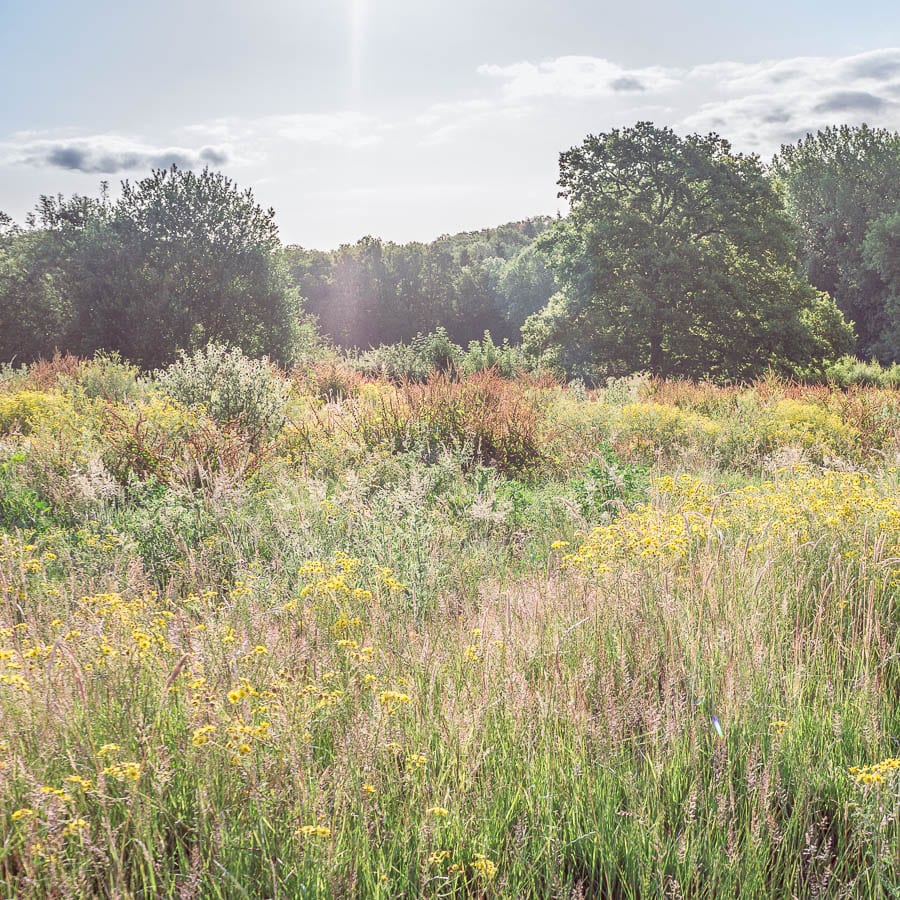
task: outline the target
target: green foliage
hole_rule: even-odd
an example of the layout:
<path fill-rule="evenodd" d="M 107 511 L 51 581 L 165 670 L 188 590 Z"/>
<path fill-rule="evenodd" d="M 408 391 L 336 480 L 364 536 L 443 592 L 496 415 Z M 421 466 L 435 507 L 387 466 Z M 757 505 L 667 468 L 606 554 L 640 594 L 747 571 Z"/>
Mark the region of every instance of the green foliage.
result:
<path fill-rule="evenodd" d="M 287 382 L 273 369 L 267 358 L 257 360 L 248 358 L 239 348 L 210 343 L 203 349 L 190 354 L 182 351 L 180 359 L 165 369 L 155 373 L 156 383 L 162 391 L 185 406 L 200 406 L 211 417 L 221 423 L 238 423 L 243 430 L 251 434 L 270 435 L 278 431 L 283 423 L 288 390 Z"/>
<path fill-rule="evenodd" d="M 42 355 L 49 356 L 58 348 L 66 345 L 68 329 L 72 318 L 72 305 L 65 288 L 51 270 L 49 241 L 46 233 L 14 229 L 0 234 L 0 360 L 4 363 L 28 363 Z"/>
<path fill-rule="evenodd" d="M 896 225 L 889 225 L 900 203 L 900 133 L 863 126 L 829 127 L 783 148 L 772 164 L 791 214 L 801 231 L 803 257 L 810 282 L 833 297 L 846 317 L 854 322 L 858 335 L 855 353 L 889 363 L 900 359 L 900 310 L 896 302 L 898 283 L 890 270 L 890 259 L 897 260 Z"/>
<path fill-rule="evenodd" d="M 561 404 L 601 432 L 581 448 L 570 430 L 567 473 L 541 463 L 515 479 L 448 445 L 428 463 L 417 453 L 353 446 L 368 411 L 421 400 L 414 423 L 439 410 L 447 421 L 497 410 L 445 376 L 432 386 L 366 382 L 339 402 L 323 404 L 312 380 L 293 380 L 292 411 L 304 412 L 340 437 L 340 452 L 327 472 L 313 451 L 300 462 L 272 457 L 253 478 L 240 477 L 225 491 L 132 478 L 127 490 L 85 501 L 83 460 L 65 458 L 52 504 L 33 489 L 34 475 L 80 430 L 102 446 L 111 426 L 86 403 L 61 437 L 46 420 L 0 440 L 0 807 L 0 878 L 9 896 L 562 897 L 891 897 L 898 853 L 898 637 L 896 607 L 900 529 L 896 506 L 896 391 L 845 391 L 767 380 L 746 388 L 646 378 L 587 393 L 479 375 L 504 402 L 528 396 L 542 451 L 557 452 L 544 420 Z M 894 426 L 883 446 L 855 457 L 858 467 L 734 469 L 715 454 L 658 453 L 674 435 L 691 440 L 692 420 L 790 423 L 787 441 L 809 430 L 848 435 L 881 411 Z M 210 421 L 147 395 L 98 405 L 124 418 L 140 414 L 178 440 L 165 451 L 174 460 L 189 454 Z M 640 466 L 613 442 L 613 425 L 629 405 L 653 407 L 640 420 L 655 427 L 654 468 Z"/>
<path fill-rule="evenodd" d="M 647 123 L 591 137 L 561 156 L 560 183 L 571 213 L 538 242 L 547 252 L 562 288 L 522 332 L 528 351 L 571 373 L 594 379 L 642 370 L 661 375 L 710 376 L 720 379 L 750 378 L 771 367 L 787 373 L 814 365 L 845 351 L 852 333 L 827 300 L 795 276 L 794 230 L 758 159 L 732 153 L 729 143 L 716 135 L 681 137 Z"/>
<path fill-rule="evenodd" d="M 459 364 L 459 369 L 463 374 L 470 375 L 476 372 L 492 369 L 505 378 L 513 378 L 526 372 L 528 368 L 526 359 L 520 348 L 511 346 L 506 339 L 500 346 L 494 342 L 489 332 L 485 332 L 481 341 L 471 341 Z"/>
<path fill-rule="evenodd" d="M 282 260 L 273 211 L 260 209 L 249 190 L 243 191 L 221 173 L 181 171 L 175 168 L 157 171 L 137 183 L 123 182 L 121 197 L 113 203 L 104 192 L 100 200 L 82 197 L 42 197 L 33 220 L 36 230 L 0 238 L 0 314 L 10 319 L 0 331 L 0 354 L 8 359 L 16 354 L 27 361 L 60 347 L 86 356 L 101 350 L 120 352 L 124 358 L 150 368 L 173 360 L 178 351 L 214 341 L 229 342 L 255 355 L 266 354 L 289 363 L 311 336 Z"/>
<path fill-rule="evenodd" d="M 330 253 L 288 246 L 284 253 L 295 283 L 310 313 L 315 315 L 323 332 L 340 346 L 361 348 L 414 341 L 417 334 L 433 333 L 443 328 L 454 342 L 465 344 L 489 330 L 499 338 L 515 339 L 527 316 L 544 305 L 555 287 L 543 253 L 534 246 L 534 239 L 550 225 L 549 218 L 537 218 L 471 233 L 444 236 L 429 244 L 417 242 L 401 245 L 369 237 Z"/>
<path fill-rule="evenodd" d="M 883 366 L 876 362 L 865 361 L 852 356 L 843 356 L 828 366 L 825 372 L 825 376 L 828 382 L 844 388 L 856 385 L 886 388 L 900 388 L 900 363 L 896 363 L 888 367 Z"/>
<path fill-rule="evenodd" d="M 900 212 L 885 213 L 870 223 L 863 246 L 863 257 L 866 265 L 876 272 L 884 285 L 884 327 L 877 349 L 878 355 L 884 359 L 900 361 Z"/>
<path fill-rule="evenodd" d="M 454 371 L 459 365 L 463 357 L 463 352 L 460 346 L 453 342 L 445 328 L 440 327 L 428 334 L 418 334 L 408 343 L 399 342 L 382 346 L 359 357 L 357 364 L 362 372 L 399 381 L 424 382 L 433 373 L 446 373 Z"/>
<path fill-rule="evenodd" d="M 465 376 L 492 369 L 505 378 L 514 378 L 528 371 L 530 364 L 519 347 L 511 345 L 506 339 L 500 344 L 496 344 L 490 332 L 485 332 L 480 340 L 472 340 L 465 351 L 449 337 L 446 329 L 439 327 L 433 332 L 425 335 L 419 334 L 409 344 L 401 342 L 385 345 L 361 355 L 352 361 L 358 370 L 368 375 L 388 378 L 395 381 L 424 382 L 434 373 L 452 373 Z"/>
<path fill-rule="evenodd" d="M 7 531 L 28 530 L 44 530 L 50 526 L 52 519 L 52 511 L 49 503 L 36 491 L 18 481 L 16 474 L 17 467 L 27 461 L 27 455 L 23 453 L 15 453 L 0 463 L 0 529 Z"/>
<path fill-rule="evenodd" d="M 648 467 L 631 463 L 624 463 L 610 444 L 603 444 L 598 448 L 597 456 L 585 466 L 580 477 L 572 481 L 572 489 L 582 516 L 589 522 L 608 521 L 624 509 L 631 509 L 648 499 L 651 484 L 650 471 Z"/>
<path fill-rule="evenodd" d="M 93 365 L 59 359 L 0 383 L 0 397 L 31 423 L 0 436 L 0 893 L 11 896 L 522 897 L 891 897 L 898 855 L 900 635 L 896 614 L 900 551 L 896 460 L 900 403 L 896 390 L 803 385 L 771 377 L 747 387 L 637 377 L 592 391 L 486 371 L 462 380 L 436 375 L 426 385 L 367 380 L 336 363 L 291 379 L 290 418 L 257 467 L 216 478 L 174 478 L 185 459 L 228 452 L 228 429 L 152 390 L 96 403 L 58 384 Z M 476 453 L 478 435 L 509 447 L 505 460 Z M 532 464 L 514 468 L 518 435 L 527 435 Z M 304 424 L 308 443 L 299 457 L 288 451 Z M 403 439 L 417 435 L 433 438 L 431 451 Z M 379 422 L 398 444 L 373 439 Z"/>
<path fill-rule="evenodd" d="M 100 399 L 112 402 L 121 402 L 138 397 L 143 389 L 139 379 L 139 371 L 138 367 L 124 361 L 117 352 L 98 351 L 91 361 L 84 362 L 78 367 L 77 384 L 88 399 Z"/>

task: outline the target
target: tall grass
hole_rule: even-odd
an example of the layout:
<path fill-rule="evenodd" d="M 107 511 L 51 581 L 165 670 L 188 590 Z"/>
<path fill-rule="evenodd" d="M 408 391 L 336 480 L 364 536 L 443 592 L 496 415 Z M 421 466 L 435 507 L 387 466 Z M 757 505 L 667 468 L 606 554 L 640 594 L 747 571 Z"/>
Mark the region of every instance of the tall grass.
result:
<path fill-rule="evenodd" d="M 899 889 L 900 738 L 900 543 L 895 402 L 878 388 L 806 393 L 773 382 L 742 390 L 648 382 L 624 399 L 485 375 L 410 386 L 357 380 L 341 395 L 308 378 L 295 378 L 284 429 L 244 467 L 240 438 L 202 413 L 175 409 L 146 381 L 132 399 L 109 401 L 77 390 L 79 365 L 66 363 L 63 380 L 17 378 L 0 388 L 0 719 L 0 892 L 3 896 L 216 897 L 892 897 Z M 150 422 L 159 469 L 147 468 L 128 439 L 137 423 Z M 235 458 L 197 477 L 195 463 L 217 453 L 214 434 Z M 783 402 L 812 405 L 799 418 Z"/>

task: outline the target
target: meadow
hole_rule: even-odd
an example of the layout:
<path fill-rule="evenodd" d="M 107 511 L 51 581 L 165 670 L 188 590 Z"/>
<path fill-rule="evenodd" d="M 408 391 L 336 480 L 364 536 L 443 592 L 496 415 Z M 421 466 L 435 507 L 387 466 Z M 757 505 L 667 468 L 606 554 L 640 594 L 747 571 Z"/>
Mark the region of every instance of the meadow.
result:
<path fill-rule="evenodd" d="M 416 384 L 373 377 L 335 359 L 281 374 L 245 360 L 188 363 L 153 378 L 102 355 L 92 361 L 63 357 L 0 373 L 0 891 L 5 897 L 800 897 L 900 897 L 900 394 L 891 388 L 802 386 L 771 378 L 738 387 L 634 377 L 593 390 L 546 376 L 436 373 Z"/>

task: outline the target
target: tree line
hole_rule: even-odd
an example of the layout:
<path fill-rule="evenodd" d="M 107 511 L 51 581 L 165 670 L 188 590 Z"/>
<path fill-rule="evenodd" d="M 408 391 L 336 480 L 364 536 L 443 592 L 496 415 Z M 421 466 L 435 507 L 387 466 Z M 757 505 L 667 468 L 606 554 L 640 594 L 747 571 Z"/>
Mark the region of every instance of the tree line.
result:
<path fill-rule="evenodd" d="M 481 338 L 486 331 L 499 340 L 519 341 L 521 328 L 529 316 L 542 308 L 557 287 L 546 253 L 539 249 L 535 239 L 554 224 L 550 217 L 538 217 L 480 231 L 443 236 L 430 243 L 395 244 L 370 236 L 327 253 L 289 245 L 285 252 L 292 276 L 304 300 L 306 310 L 316 318 L 323 335 L 343 347 L 365 348 L 408 340 L 443 328 L 453 340 L 463 345 Z"/>
<path fill-rule="evenodd" d="M 531 361 L 593 380 L 640 370 L 667 376 L 750 378 L 768 369 L 813 377 L 827 361 L 847 352 L 885 363 L 900 360 L 900 134 L 865 126 L 828 128 L 782 149 L 768 167 L 755 155 L 739 154 L 720 135 L 681 135 L 642 121 L 634 126 L 591 136 L 560 156 L 560 194 L 569 204 L 566 217 L 543 217 L 423 243 L 397 244 L 370 237 L 328 252 L 281 245 L 273 213 L 219 172 L 160 170 L 134 183 L 125 180 L 115 201 L 104 184 L 98 197 L 42 197 L 23 227 L 0 214 L 0 362 L 26 362 L 58 350 L 87 355 L 104 348 L 150 369 L 170 362 L 181 351 L 216 341 L 290 365 L 321 337 L 340 347 L 365 349 L 439 330 L 463 346 L 485 334 L 518 343 Z"/>

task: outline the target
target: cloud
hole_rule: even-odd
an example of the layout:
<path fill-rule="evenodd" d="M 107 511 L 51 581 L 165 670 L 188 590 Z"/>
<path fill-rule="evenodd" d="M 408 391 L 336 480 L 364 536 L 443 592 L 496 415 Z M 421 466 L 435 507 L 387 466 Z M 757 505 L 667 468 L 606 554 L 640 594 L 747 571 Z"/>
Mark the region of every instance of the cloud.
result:
<path fill-rule="evenodd" d="M 210 140 L 216 139 L 258 147 L 263 147 L 274 143 L 305 144 L 350 149 L 369 147 L 381 142 L 388 126 L 375 117 L 352 110 L 340 110 L 328 113 L 290 113 L 252 118 L 223 118 L 191 126 L 184 131 L 206 137 Z"/>
<path fill-rule="evenodd" d="M 503 120 L 527 118 L 531 111 L 530 105 L 514 102 L 498 102 L 487 98 L 460 101 L 452 103 L 437 103 L 430 106 L 415 119 L 415 125 L 427 130 L 420 140 L 420 144 L 428 146 L 445 143 L 462 132 L 468 131 Z"/>
<path fill-rule="evenodd" d="M 47 138 L 21 137 L 2 146 L 4 161 L 42 168 L 56 168 L 69 171 L 96 174 L 112 174 L 156 168 L 167 168 L 174 165 L 184 169 L 199 168 L 207 165 L 222 166 L 231 161 L 232 154 L 226 146 L 203 146 L 197 149 L 173 146 L 157 147 L 137 140 L 115 135 L 98 135 L 86 137 L 66 138 Z"/>
<path fill-rule="evenodd" d="M 637 91 L 642 92 L 648 90 L 645 85 L 639 78 L 628 75 L 616 78 L 609 82 L 609 86 L 613 91 L 620 92 Z"/>
<path fill-rule="evenodd" d="M 688 72 L 687 82 L 694 93 L 703 98 L 694 111 L 685 115 L 680 125 L 696 130 L 714 129 L 730 139 L 738 148 L 769 154 L 822 128 L 838 124 L 866 124 L 890 128 L 900 127 L 900 104 L 894 98 L 900 96 L 900 49 L 887 48 L 847 57 L 803 57 L 754 63 L 717 63 L 695 67 Z"/>
<path fill-rule="evenodd" d="M 835 124 L 870 124 L 885 127 L 900 126 L 900 48 L 887 48 L 845 57 L 799 57 L 751 62 L 719 61 L 688 67 L 627 67 L 602 57 L 564 56 L 549 60 L 480 65 L 483 89 L 469 99 L 431 105 L 415 122 L 425 130 L 421 145 L 444 143 L 458 138 L 459 132 L 500 135 L 502 119 L 525 118 L 536 129 L 559 128 L 561 142 L 582 127 L 587 131 L 630 124 L 641 118 L 654 118 L 681 131 L 716 131 L 731 140 L 738 150 L 769 154 L 817 129 Z"/>
<path fill-rule="evenodd" d="M 230 118 L 188 126 L 174 133 L 189 145 L 159 143 L 119 134 L 73 136 L 65 131 L 54 134 L 21 131 L 0 144 L 0 163 L 26 165 L 38 168 L 54 168 L 74 172 L 109 175 L 175 166 L 184 169 L 227 166 L 261 161 L 278 148 L 288 151 L 297 144 L 354 150 L 381 143 L 387 126 L 372 117 L 351 110 L 322 114 L 286 114 L 246 119 Z M 240 154 L 233 149 L 240 146 Z"/>
<path fill-rule="evenodd" d="M 888 101 L 871 93 L 863 91 L 836 91 L 826 96 L 813 107 L 813 112 L 878 112 L 883 109 Z"/>
<path fill-rule="evenodd" d="M 885 49 L 874 51 L 851 58 L 845 62 L 847 73 L 851 78 L 870 79 L 881 81 L 900 75 L 900 49 Z"/>
<path fill-rule="evenodd" d="M 478 68 L 479 74 L 499 80 L 504 97 L 521 100 L 553 97 L 579 100 L 605 96 L 624 91 L 662 91 L 677 84 L 680 77 L 679 70 L 656 67 L 629 69 L 603 58 L 580 56 L 565 56 L 538 63 L 520 62 L 505 66 L 486 64 Z"/>

